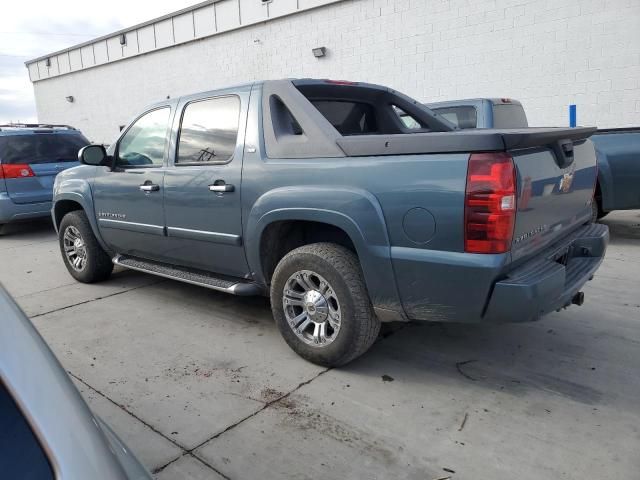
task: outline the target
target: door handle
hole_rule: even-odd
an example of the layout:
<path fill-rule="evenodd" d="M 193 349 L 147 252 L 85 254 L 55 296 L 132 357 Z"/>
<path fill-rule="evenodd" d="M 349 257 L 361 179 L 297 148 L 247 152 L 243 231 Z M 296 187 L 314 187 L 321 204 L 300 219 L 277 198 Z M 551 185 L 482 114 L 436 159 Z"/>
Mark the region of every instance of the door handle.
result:
<path fill-rule="evenodd" d="M 216 184 L 209 185 L 209 190 L 213 192 L 233 192 L 235 189 L 234 185 L 230 184 L 222 183 L 217 183 L 216 181 Z"/>
<path fill-rule="evenodd" d="M 140 185 L 139 188 L 141 191 L 148 192 L 152 192 L 159 191 L 160 187 L 156 184 L 148 184 L 147 183 Z"/>

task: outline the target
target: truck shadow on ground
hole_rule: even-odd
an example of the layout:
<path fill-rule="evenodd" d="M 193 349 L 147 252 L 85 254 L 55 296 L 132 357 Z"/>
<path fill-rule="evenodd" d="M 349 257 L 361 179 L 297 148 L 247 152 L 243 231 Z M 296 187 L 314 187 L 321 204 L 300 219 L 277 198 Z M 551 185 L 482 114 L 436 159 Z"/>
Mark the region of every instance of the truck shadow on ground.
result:
<path fill-rule="evenodd" d="M 614 212 L 599 220 L 599 222 L 608 226 L 610 231 L 610 240 L 611 244 L 616 245 L 620 244 L 625 245 L 640 245 L 640 210 L 630 210 L 632 211 Z"/>

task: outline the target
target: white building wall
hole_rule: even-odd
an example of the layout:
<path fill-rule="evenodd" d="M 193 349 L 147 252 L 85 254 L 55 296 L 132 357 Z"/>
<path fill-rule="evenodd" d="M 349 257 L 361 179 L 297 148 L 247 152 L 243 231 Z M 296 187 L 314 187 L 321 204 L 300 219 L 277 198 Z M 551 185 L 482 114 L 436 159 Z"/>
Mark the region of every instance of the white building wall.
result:
<path fill-rule="evenodd" d="M 44 78 L 34 83 L 39 121 L 72 124 L 82 129 L 92 141 L 110 143 L 118 132 L 118 128 L 149 103 L 165 98 L 254 80 L 290 77 L 314 77 L 357 80 L 385 84 L 424 101 L 477 97 L 511 97 L 522 100 L 532 125 L 568 125 L 568 104 L 578 104 L 578 123 L 609 127 L 640 125 L 640 0 L 346 0 L 334 4 L 130 58 L 55 77 Z M 328 56 L 318 59 L 312 55 L 311 48 L 325 46 Z M 79 54 L 70 52 L 71 63 L 78 60 Z M 275 9 L 280 0 L 273 0 L 270 7 Z M 75 103 L 64 100 L 72 94 Z M 196 21 L 196 32 L 203 27 Z"/>

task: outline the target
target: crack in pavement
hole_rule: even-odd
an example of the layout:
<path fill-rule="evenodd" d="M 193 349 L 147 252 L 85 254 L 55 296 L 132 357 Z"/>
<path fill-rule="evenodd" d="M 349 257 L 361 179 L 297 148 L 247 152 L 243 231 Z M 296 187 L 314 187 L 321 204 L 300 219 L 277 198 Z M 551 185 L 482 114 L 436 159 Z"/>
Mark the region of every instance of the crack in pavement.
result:
<path fill-rule="evenodd" d="M 14 296 L 14 299 L 18 299 L 30 297 L 30 296 L 48 292 L 58 289 L 77 284 L 79 283 L 76 281 L 72 281 L 72 282 L 45 289 L 27 293 L 22 295 L 16 296 Z"/>
<path fill-rule="evenodd" d="M 27 244 L 19 244 L 10 246 L 6 246 L 2 248 L 0 248 L 0 251 L 5 251 L 32 246 L 45 244 L 46 243 L 53 243 L 57 244 L 58 243 L 56 239 L 51 239 L 53 240 L 45 240 L 31 243 Z"/>
<path fill-rule="evenodd" d="M 263 406 L 247 416 L 228 426 L 221 431 L 192 448 L 184 451 L 183 453 L 159 468 L 156 469 L 151 473 L 156 474 L 161 472 L 167 467 L 185 456 L 190 455 L 217 472 L 226 479 L 230 478 L 219 472 L 211 465 L 198 456 L 194 451 L 211 441 L 218 438 L 238 426 L 262 412 L 273 405 L 287 398 L 298 390 L 304 386 L 308 385 L 319 377 L 332 370 L 334 368 L 330 367 L 321 371 L 309 379 L 300 383 L 290 391 L 271 401 L 267 402 Z M 396 329 L 379 336 L 373 344 L 379 343 L 383 341 L 411 325 L 407 322 Z"/>
<path fill-rule="evenodd" d="M 295 388 L 275 399 L 265 403 L 263 406 L 247 416 L 228 426 L 219 432 L 190 449 L 185 450 L 185 452 L 152 472 L 154 474 L 160 473 L 162 471 L 170 465 L 186 455 L 189 454 L 214 470 L 219 473 L 216 469 L 198 456 L 194 451 L 211 441 L 218 438 L 222 435 L 248 420 L 254 417 L 272 405 L 288 397 L 302 387 L 307 385 L 319 377 L 333 369 L 331 368 L 326 368 L 311 378 L 298 384 Z M 227 479 L 230 478 L 222 474 L 223 478 Z"/>
<path fill-rule="evenodd" d="M 299 383 L 295 388 L 273 400 L 266 402 L 257 410 L 220 431 L 190 449 L 182 445 L 174 439 L 169 437 L 150 424 L 145 421 L 126 408 L 125 406 L 119 403 L 89 384 L 81 378 L 69 371 L 68 374 L 144 425 L 152 431 L 168 441 L 180 449 L 182 453 L 163 465 L 153 469 L 152 474 L 156 475 L 161 472 L 169 466 L 184 457 L 190 456 L 209 468 L 226 480 L 231 480 L 231 479 L 195 453 L 196 450 L 211 441 L 216 439 L 245 422 L 249 420 L 273 405 L 287 398 L 301 388 L 309 384 L 334 368 L 330 367 L 322 370 L 309 379 Z M 159 283 L 165 280 L 161 280 L 152 284 L 137 287 L 121 292 L 117 292 L 113 294 L 61 308 L 53 311 L 37 315 L 32 318 L 79 305 L 106 298 L 149 286 Z M 395 330 L 388 332 L 385 336 L 381 335 L 374 343 L 379 343 L 410 325 L 406 323 Z"/>
<path fill-rule="evenodd" d="M 166 435 L 126 408 L 124 405 L 120 404 L 96 388 L 89 384 L 84 380 L 70 371 L 67 371 L 68 374 L 94 392 L 102 397 L 139 422 L 161 437 L 168 441 L 172 444 L 177 447 L 183 452 L 177 458 L 172 460 L 168 463 L 158 468 L 154 469 L 153 473 L 157 473 L 163 469 L 168 465 L 174 462 L 178 459 L 190 454 L 189 450 L 174 439 Z M 195 455 L 191 455 L 205 465 L 224 478 L 229 480 L 227 476 L 226 476 L 210 465 Z"/>
<path fill-rule="evenodd" d="M 161 279 L 161 280 L 143 285 L 138 286 L 127 289 L 87 300 L 72 304 L 48 311 L 37 314 L 30 317 L 32 319 L 53 313 L 61 311 L 81 305 L 108 298 L 126 293 L 136 290 L 148 287 L 153 286 L 166 281 L 167 280 Z"/>
<path fill-rule="evenodd" d="M 53 287 L 35 291 L 20 295 L 14 295 L 14 299 L 26 298 L 31 296 L 49 292 L 59 289 L 74 285 L 78 285 L 80 283 L 76 280 L 59 285 Z M 116 281 L 133 276 L 133 275 L 138 273 L 131 270 L 126 270 L 126 271 L 115 273 L 111 277 L 109 282 L 116 283 Z M 104 282 L 103 285 L 109 285 L 108 282 Z"/>

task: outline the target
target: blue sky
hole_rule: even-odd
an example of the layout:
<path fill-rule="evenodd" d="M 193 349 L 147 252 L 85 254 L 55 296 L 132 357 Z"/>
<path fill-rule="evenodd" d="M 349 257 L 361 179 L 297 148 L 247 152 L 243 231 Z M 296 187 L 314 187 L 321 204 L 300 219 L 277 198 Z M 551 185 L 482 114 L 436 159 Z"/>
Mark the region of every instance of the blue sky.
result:
<path fill-rule="evenodd" d="M 37 120 L 33 91 L 24 62 L 30 59 L 77 44 L 105 34 L 143 22 L 199 2 L 195 0 L 156 0 L 150 1 L 112 0 L 108 2 L 95 0 L 70 0 L 54 2 L 47 0 L 34 0 L 18 2 L 3 2 L 0 18 L 0 123 L 15 121 L 30 122 Z"/>

